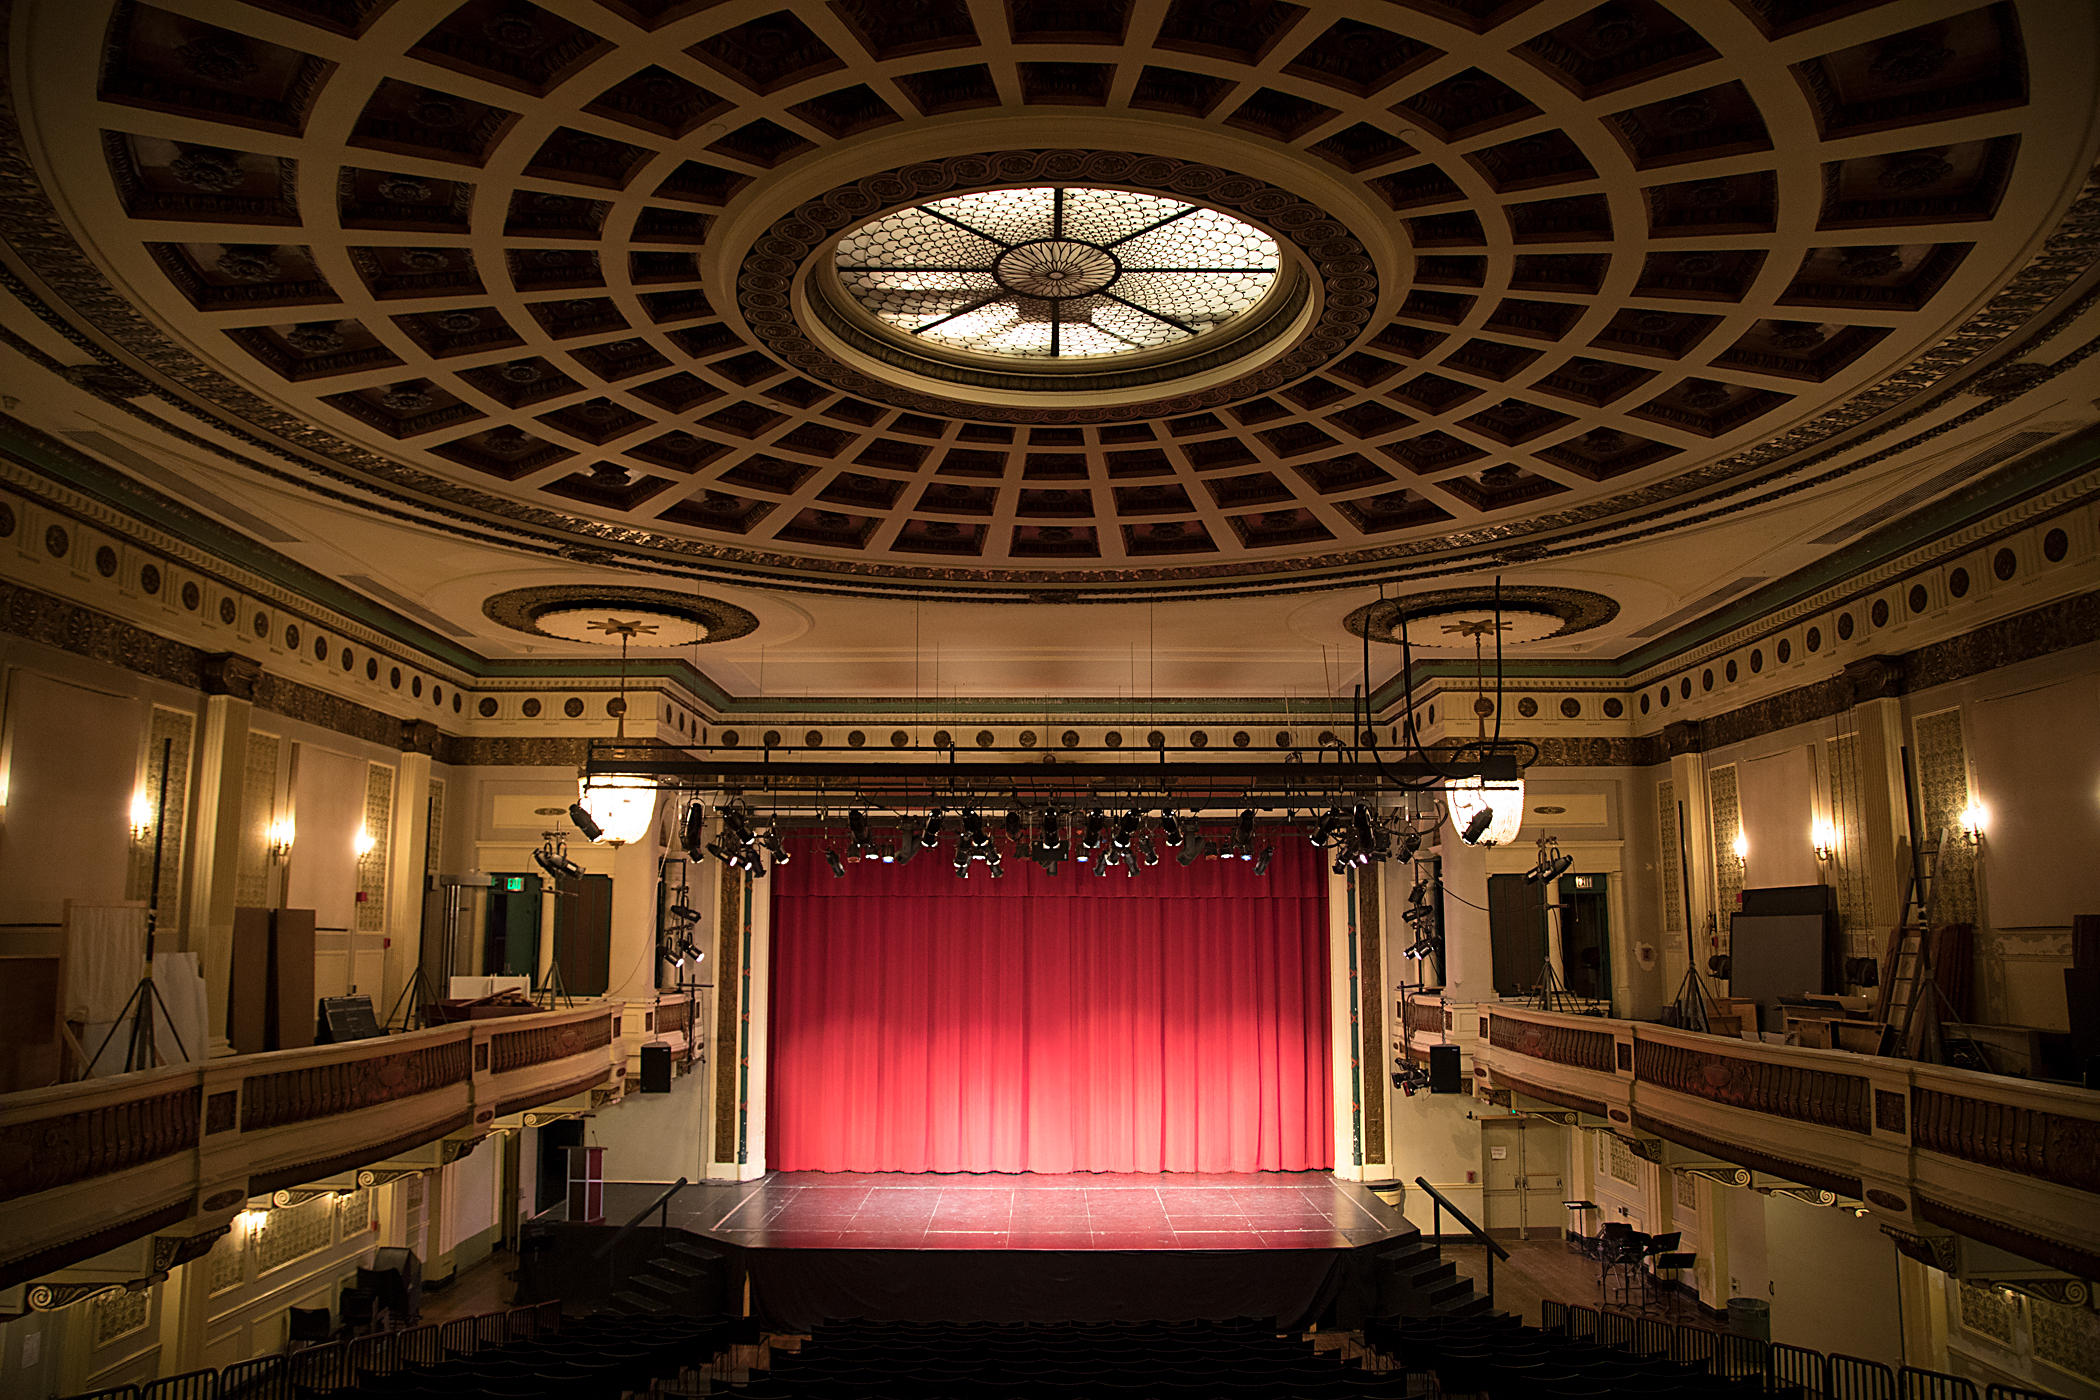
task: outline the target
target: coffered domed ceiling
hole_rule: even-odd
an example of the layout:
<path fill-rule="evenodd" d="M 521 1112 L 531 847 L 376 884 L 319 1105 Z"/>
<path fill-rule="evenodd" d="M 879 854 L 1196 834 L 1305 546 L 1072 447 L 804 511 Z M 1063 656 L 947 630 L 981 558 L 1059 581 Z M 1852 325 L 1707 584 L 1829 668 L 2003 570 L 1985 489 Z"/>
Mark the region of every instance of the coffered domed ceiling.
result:
<path fill-rule="evenodd" d="M 42 4 L 15 58 L 23 142 L 57 220 L 42 257 L 57 266 L 59 222 L 114 295 L 71 300 L 171 395 L 240 432 L 268 468 L 457 527 L 709 574 L 856 590 L 1304 587 L 1447 558 L 1455 567 L 1750 500 L 1815 446 L 1965 364 L 1991 337 L 1962 331 L 2029 260 L 2078 192 L 2091 125 L 2092 26 L 2053 5 L 1789 0 L 1293 3 L 1272 0 L 836 0 L 829 4 L 356 0 Z M 1115 353 L 1017 354 L 916 326 L 983 305 L 956 291 L 996 285 L 1014 325 L 1063 323 Z M 1207 229 L 1248 228 L 1232 259 L 1190 239 L 1117 259 L 1113 242 L 1179 209 Z M 1247 285 L 1195 295 L 1129 269 L 1235 268 Z M 1063 189 L 1094 223 L 1042 224 Z M 1056 302 L 1065 275 L 1091 295 Z"/>

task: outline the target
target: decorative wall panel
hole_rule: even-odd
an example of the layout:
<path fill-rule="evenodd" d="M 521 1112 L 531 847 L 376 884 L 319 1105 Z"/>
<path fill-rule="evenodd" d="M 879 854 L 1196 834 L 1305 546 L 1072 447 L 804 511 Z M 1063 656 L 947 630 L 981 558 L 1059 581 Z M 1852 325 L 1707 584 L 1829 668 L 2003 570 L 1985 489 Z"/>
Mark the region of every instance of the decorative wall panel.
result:
<path fill-rule="evenodd" d="M 1836 736 L 1828 742 L 1831 811 L 1836 843 L 1829 876 L 1837 888 L 1842 928 L 1849 954 L 1878 956 L 1868 918 L 1867 847 L 1864 813 L 1864 791 L 1857 732 Z"/>
<path fill-rule="evenodd" d="M 375 763 L 368 765 L 365 803 L 364 830 L 372 840 L 372 849 L 358 862 L 358 884 L 359 902 L 356 914 L 356 929 L 361 932 L 381 932 L 386 927 L 386 895 L 391 853 L 391 824 L 395 770 L 390 766 Z"/>
<path fill-rule="evenodd" d="M 2035 1359 L 2091 1383 L 2100 1382 L 2100 1315 L 2088 1307 L 2069 1306 L 2031 1296 L 2027 1301 Z"/>
<path fill-rule="evenodd" d="M 1674 781 L 1666 780 L 1658 783 L 1658 848 L 1661 854 L 1659 865 L 1663 907 L 1663 925 L 1666 931 L 1684 931 L 1687 927 L 1683 897 L 1682 854 L 1679 839 L 1677 804 Z"/>
<path fill-rule="evenodd" d="M 183 862 L 189 813 L 189 779 L 195 727 L 194 715 L 155 705 L 152 712 L 141 791 L 149 805 L 158 808 L 164 743 L 168 752 L 165 828 L 161 836 L 158 926 L 163 929 L 181 928 L 183 912 Z M 153 892 L 155 836 L 150 831 L 144 840 L 133 842 L 126 898 L 145 901 Z"/>
<path fill-rule="evenodd" d="M 274 902 L 270 881 L 269 836 L 277 814 L 277 778 L 282 742 L 278 736 L 251 730 L 248 735 L 242 797 L 242 814 L 235 902 L 240 907 L 270 907 Z"/>
<path fill-rule="evenodd" d="M 1920 808 L 1926 840 L 1939 840 L 1937 865 L 1933 868 L 1932 913 L 1935 922 L 1977 922 L 1977 895 L 1972 844 L 1962 836 L 1961 818 L 1970 798 L 1961 709 L 1953 708 L 1916 718 L 1914 723 Z"/>
<path fill-rule="evenodd" d="M 1744 880 L 1744 861 L 1734 847 L 1742 830 L 1737 767 L 1731 764 L 1712 769 L 1708 776 L 1716 902 L 1715 907 L 1720 918 L 1725 919 L 1736 911 Z"/>
<path fill-rule="evenodd" d="M 266 1273 L 327 1247 L 334 1242 L 336 1203 L 333 1195 L 324 1195 L 297 1205 L 270 1210 L 255 1238 L 258 1273 Z"/>

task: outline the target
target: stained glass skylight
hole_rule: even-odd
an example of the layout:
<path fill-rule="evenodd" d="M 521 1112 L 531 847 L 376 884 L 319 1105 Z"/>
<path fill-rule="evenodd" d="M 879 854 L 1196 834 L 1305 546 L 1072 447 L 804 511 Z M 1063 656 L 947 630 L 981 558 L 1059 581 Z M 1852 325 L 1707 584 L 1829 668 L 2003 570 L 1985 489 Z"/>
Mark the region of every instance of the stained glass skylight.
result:
<path fill-rule="evenodd" d="M 1277 242 L 1263 232 L 1222 212 L 1170 198 L 1109 189 L 1036 187 L 974 193 L 897 211 L 847 233 L 836 248 L 836 269 L 846 291 L 875 317 L 901 332 L 952 348 L 999 356 L 1070 359 L 1128 354 L 1173 345 L 1216 329 L 1252 308 L 1272 286 L 1280 266 Z"/>

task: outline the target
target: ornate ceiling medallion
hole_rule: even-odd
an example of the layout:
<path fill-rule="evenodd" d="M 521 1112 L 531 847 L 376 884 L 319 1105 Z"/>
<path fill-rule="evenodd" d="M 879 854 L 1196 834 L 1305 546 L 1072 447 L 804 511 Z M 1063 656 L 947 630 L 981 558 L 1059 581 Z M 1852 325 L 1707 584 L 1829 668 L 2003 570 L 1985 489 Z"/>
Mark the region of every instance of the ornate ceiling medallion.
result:
<path fill-rule="evenodd" d="M 750 634 L 760 625 L 753 613 L 721 600 L 655 589 L 620 586 L 550 586 L 515 589 L 490 596 L 483 602 L 483 615 L 509 628 L 544 638 L 615 647 L 625 638 L 633 648 L 671 648 L 727 641 Z"/>
<path fill-rule="evenodd" d="M 1399 645 L 1401 623 L 1405 619 L 1410 647 L 1473 650 L 1472 624 L 1484 621 L 1492 626 L 1497 598 L 1494 588 L 1476 587 L 1430 591 L 1381 601 L 1355 609 L 1343 619 L 1348 632 L 1377 643 Z M 1606 595 L 1584 590 L 1519 585 L 1502 587 L 1500 597 L 1505 645 L 1562 638 L 1599 627 L 1617 617 L 1620 604 Z"/>
<path fill-rule="evenodd" d="M 769 349 L 806 374 L 855 394 L 920 411 L 1007 422 L 1091 423 L 1159 418 L 1252 398 L 1301 377 L 1346 351 L 1378 301 L 1378 276 L 1362 245 L 1324 211 L 1284 189 L 1209 166 L 1129 152 L 1011 151 L 913 164 L 862 179 L 802 205 L 759 238 L 742 265 L 737 296 L 745 320 Z M 794 319 L 797 292 L 814 322 L 861 357 L 909 374 L 995 392 L 1123 392 L 1220 371 L 1296 337 L 1288 350 L 1227 380 L 1173 396 L 1120 404 L 991 403 L 929 394 L 848 363 L 821 346 Z M 1232 258 L 1192 274 L 1151 270 L 1121 253 L 1116 220 L 1142 205 L 1158 205 L 1153 219 L 1190 218 Z M 955 236 L 940 245 L 939 287 L 899 286 L 902 224 L 944 229 Z M 1109 311 L 1087 318 L 1071 349 L 1048 331 L 1065 313 L 1037 309 L 1091 304 Z M 1173 278 L 1200 283 L 1215 306 L 1192 318 L 1175 318 Z M 1002 212 L 1004 235 L 937 217 L 943 211 L 979 204 Z M 974 315 L 945 346 L 928 346 L 926 331 Z M 1062 224 L 1066 201 L 1093 219 L 1090 238 Z M 951 189 L 977 192 L 929 201 Z"/>

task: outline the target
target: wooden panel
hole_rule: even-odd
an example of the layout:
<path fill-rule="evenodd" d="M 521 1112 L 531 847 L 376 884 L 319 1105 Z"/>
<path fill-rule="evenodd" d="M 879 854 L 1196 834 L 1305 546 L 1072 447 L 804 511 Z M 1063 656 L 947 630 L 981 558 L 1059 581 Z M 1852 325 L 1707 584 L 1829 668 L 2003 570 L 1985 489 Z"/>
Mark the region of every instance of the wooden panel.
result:
<path fill-rule="evenodd" d="M 269 1017 L 272 910 L 256 907 L 238 907 L 234 912 L 226 1035 L 235 1053 L 259 1053 L 269 1048 L 267 1029 Z"/>
<path fill-rule="evenodd" d="M 268 1049 L 304 1048 L 313 1045 L 317 1013 L 314 965 L 316 946 L 315 911 L 310 909 L 283 909 L 274 913 L 270 939 L 270 975 Z"/>

